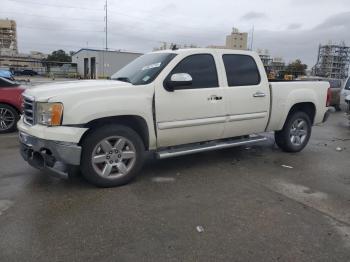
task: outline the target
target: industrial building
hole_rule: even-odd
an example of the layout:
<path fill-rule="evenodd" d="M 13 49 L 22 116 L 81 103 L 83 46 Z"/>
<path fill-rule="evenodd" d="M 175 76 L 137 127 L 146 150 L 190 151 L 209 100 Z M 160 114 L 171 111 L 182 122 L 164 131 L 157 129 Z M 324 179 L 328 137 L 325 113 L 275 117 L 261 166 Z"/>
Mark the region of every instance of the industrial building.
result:
<path fill-rule="evenodd" d="M 271 57 L 269 50 L 265 49 L 258 49 L 257 52 L 263 63 L 265 70 L 268 75 L 269 79 L 272 79 L 281 78 L 285 71 L 286 67 L 286 65 L 282 57 Z"/>
<path fill-rule="evenodd" d="M 334 44 L 330 43 L 326 45 L 319 45 L 319 49 L 318 53 L 317 62 L 312 71 L 313 75 L 323 77 L 340 79 L 344 79 L 348 77 L 350 60 L 350 47 L 346 46 L 345 43 L 339 44 Z"/>
<path fill-rule="evenodd" d="M 43 65 L 43 60 L 48 56 L 44 54 L 39 52 L 32 52 L 29 54 L 5 55 L 0 55 L 0 68 L 3 69 L 15 71 L 16 70 L 30 69 L 35 71 L 40 74 L 45 74 L 46 72 L 46 68 L 44 64 Z"/>
<path fill-rule="evenodd" d="M 102 50 L 83 48 L 78 51 L 72 55 L 72 63 L 76 63 L 77 65 L 78 74 L 82 77 L 86 79 L 92 79 L 105 78 L 109 77 L 126 65 L 138 57 L 142 55 L 142 53 L 127 52 L 121 51 Z"/>
<path fill-rule="evenodd" d="M 16 22 L 13 20 L 4 19 L 0 19 L 0 55 L 14 55 L 18 54 L 17 39 L 17 33 Z"/>
<path fill-rule="evenodd" d="M 271 64 L 273 60 L 268 50 L 266 49 L 258 49 L 257 52 L 265 68 L 266 72 L 269 72 L 270 70 Z"/>
<path fill-rule="evenodd" d="M 233 28 L 231 34 L 226 36 L 226 42 L 224 46 L 216 45 L 211 45 L 207 47 L 209 48 L 228 49 L 243 50 L 247 50 L 248 48 L 248 33 L 244 32 L 238 32 L 240 31 L 236 28 Z"/>

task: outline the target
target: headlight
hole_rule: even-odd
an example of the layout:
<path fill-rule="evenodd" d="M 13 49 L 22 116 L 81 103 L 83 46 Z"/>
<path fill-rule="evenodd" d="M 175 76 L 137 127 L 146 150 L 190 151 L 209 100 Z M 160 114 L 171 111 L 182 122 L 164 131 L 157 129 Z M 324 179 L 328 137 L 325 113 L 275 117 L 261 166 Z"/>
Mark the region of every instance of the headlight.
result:
<path fill-rule="evenodd" d="M 39 103 L 41 102 L 37 103 L 36 111 L 36 115 L 37 123 L 40 124 L 48 126 L 57 126 L 61 125 L 63 113 L 63 105 L 60 103 Z"/>

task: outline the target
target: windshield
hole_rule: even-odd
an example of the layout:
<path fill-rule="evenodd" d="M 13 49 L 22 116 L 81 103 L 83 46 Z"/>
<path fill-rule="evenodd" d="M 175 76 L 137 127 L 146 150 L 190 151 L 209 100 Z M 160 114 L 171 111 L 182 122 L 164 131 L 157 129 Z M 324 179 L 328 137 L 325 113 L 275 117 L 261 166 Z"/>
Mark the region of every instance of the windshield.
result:
<path fill-rule="evenodd" d="M 18 85 L 18 84 L 5 78 L 1 77 L 0 78 L 0 88 L 5 87 L 17 87 Z"/>
<path fill-rule="evenodd" d="M 345 86 L 346 91 L 347 90 L 350 90 L 350 78 L 349 78 Z"/>
<path fill-rule="evenodd" d="M 171 53 L 153 53 L 151 54 L 147 54 L 139 57 L 130 63 L 113 75 L 111 77 L 112 80 L 118 80 L 128 82 L 134 85 L 143 85 L 151 83 L 165 67 L 177 54 Z"/>

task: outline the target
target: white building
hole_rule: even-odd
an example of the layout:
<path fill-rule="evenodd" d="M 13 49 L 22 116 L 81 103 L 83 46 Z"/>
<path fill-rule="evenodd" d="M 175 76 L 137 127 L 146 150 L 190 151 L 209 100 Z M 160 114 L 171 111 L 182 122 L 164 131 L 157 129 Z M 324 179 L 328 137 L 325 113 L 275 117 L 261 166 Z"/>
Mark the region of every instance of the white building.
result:
<path fill-rule="evenodd" d="M 126 65 L 138 57 L 142 55 L 142 53 L 127 52 L 121 51 L 116 51 L 102 50 L 83 48 L 78 51 L 72 55 L 72 63 L 77 63 L 77 69 L 78 73 L 81 77 L 89 79 L 93 79 L 104 78 L 109 77 Z"/>

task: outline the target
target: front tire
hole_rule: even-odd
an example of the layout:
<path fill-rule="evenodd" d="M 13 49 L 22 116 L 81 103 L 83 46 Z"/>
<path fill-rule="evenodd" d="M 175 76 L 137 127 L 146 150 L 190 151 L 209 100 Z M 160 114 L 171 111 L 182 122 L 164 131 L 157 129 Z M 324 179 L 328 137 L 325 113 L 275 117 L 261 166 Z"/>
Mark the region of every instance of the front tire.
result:
<path fill-rule="evenodd" d="M 0 104 L 0 134 L 4 133 L 8 133 L 13 132 L 16 130 L 16 124 L 18 121 L 20 117 L 16 109 L 11 106 L 4 104 Z"/>
<path fill-rule="evenodd" d="M 128 127 L 119 125 L 106 125 L 94 131 L 83 140 L 82 147 L 82 159 L 81 168 L 83 176 L 90 182 L 95 185 L 101 187 L 109 187 L 120 186 L 126 184 L 132 180 L 143 166 L 145 151 L 145 147 L 141 138 L 134 130 Z"/>
<path fill-rule="evenodd" d="M 283 151 L 295 153 L 293 152 L 299 152 L 304 149 L 310 139 L 312 127 L 310 117 L 305 113 L 301 111 L 297 111 L 292 113 L 288 116 L 283 128 L 281 131 L 275 131 L 275 139 L 276 143 Z"/>

